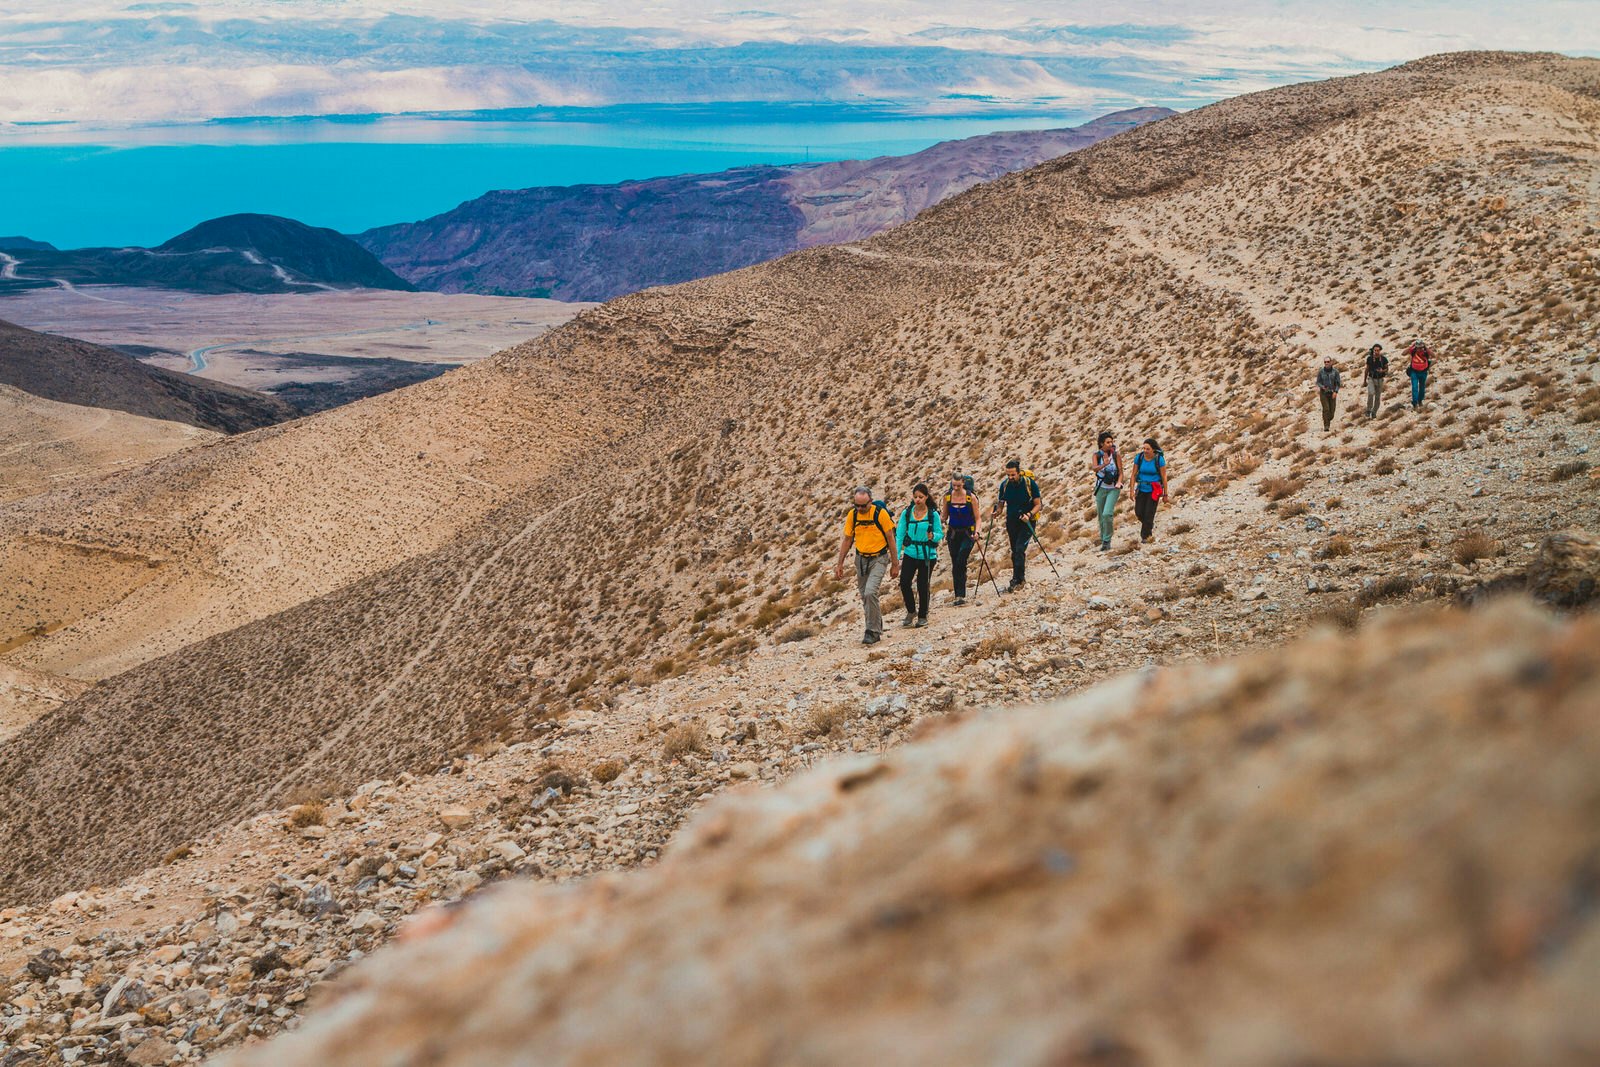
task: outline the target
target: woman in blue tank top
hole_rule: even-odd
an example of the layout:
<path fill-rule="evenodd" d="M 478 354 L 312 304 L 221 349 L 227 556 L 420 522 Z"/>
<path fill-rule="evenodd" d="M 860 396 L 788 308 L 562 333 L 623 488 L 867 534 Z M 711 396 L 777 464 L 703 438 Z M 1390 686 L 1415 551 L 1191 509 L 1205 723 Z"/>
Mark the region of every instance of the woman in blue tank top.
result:
<path fill-rule="evenodd" d="M 945 498 L 943 513 L 947 539 L 951 559 L 955 606 L 964 605 L 966 600 L 968 558 L 980 535 L 980 510 L 964 479 L 959 473 L 952 472 L 950 489 Z"/>

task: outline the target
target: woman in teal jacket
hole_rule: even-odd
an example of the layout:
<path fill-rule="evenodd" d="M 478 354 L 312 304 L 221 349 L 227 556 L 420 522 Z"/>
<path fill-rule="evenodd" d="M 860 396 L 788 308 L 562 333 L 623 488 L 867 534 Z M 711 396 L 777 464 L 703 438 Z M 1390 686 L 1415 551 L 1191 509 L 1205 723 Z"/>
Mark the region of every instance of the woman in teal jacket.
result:
<path fill-rule="evenodd" d="M 904 510 L 896 527 L 896 540 L 902 563 L 900 586 L 906 611 L 905 626 L 923 627 L 927 625 L 931 574 L 944 533 L 939 511 L 932 506 L 930 490 L 924 482 L 914 486 L 912 504 Z"/>

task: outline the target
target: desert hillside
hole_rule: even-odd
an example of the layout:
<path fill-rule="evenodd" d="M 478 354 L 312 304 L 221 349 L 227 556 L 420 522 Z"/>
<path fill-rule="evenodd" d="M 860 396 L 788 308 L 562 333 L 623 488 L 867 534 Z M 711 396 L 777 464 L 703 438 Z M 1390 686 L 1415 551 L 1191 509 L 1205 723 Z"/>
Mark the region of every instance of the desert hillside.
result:
<path fill-rule="evenodd" d="M 108 409 L 148 418 L 182 423 L 212 431 L 235 433 L 272 425 L 294 417 L 297 411 L 282 402 L 254 391 L 147 366 L 122 353 L 68 337 L 36 332 L 0 319 L 0 383 L 44 399 L 74 405 Z"/>
<path fill-rule="evenodd" d="M 1352 620 L 1373 602 L 1453 593 L 1527 561 L 1548 530 L 1596 522 L 1588 452 L 1600 403 L 1596 382 L 1595 130 L 1600 128 L 1600 62 L 1545 56 L 1464 55 L 1244 97 L 1143 128 L 950 200 L 882 237 L 615 301 L 530 344 L 446 379 L 279 430 L 235 498 L 271 540 L 338 467 L 337 491 L 358 490 L 326 526 L 293 525 L 297 557 L 332 537 L 370 544 L 367 574 L 304 604 L 157 658 L 110 679 L 26 729 L 0 750 L 0 897 L 24 902 L 134 872 L 196 836 L 315 788 L 347 790 L 378 776 L 445 766 L 467 746 L 523 737 L 572 712 L 597 715 L 677 678 L 707 678 L 784 653 L 826 687 L 830 664 L 860 661 L 853 594 L 825 579 L 846 487 L 867 479 L 901 501 L 911 481 L 959 466 L 993 476 L 1005 456 L 1020 452 L 1044 480 L 1060 583 L 1036 562 L 1033 585 L 1006 609 L 1017 632 L 983 635 L 1051 649 L 1051 659 L 997 687 L 1005 700 L 1051 697 L 1144 662 L 1283 640 L 1322 615 Z M 1084 464 L 1094 431 L 1162 438 L 1179 493 L 1158 521 L 1158 542 L 1134 553 L 1126 516 L 1110 559 L 1092 551 Z M 518 470 L 519 491 L 470 494 L 467 504 L 386 493 L 389 459 L 408 472 L 413 417 L 471 438 L 484 466 Z M 1361 421 L 1353 346 L 1383 339 L 1392 350 L 1420 334 L 1441 354 L 1428 407 L 1411 413 L 1395 380 L 1382 419 Z M 976 641 L 987 617 L 939 607 L 944 673 L 991 658 Z M 1340 358 L 1348 385 L 1335 434 L 1312 428 L 1311 375 L 1325 353 Z M 892 639 L 872 670 L 917 691 L 934 681 L 919 639 Z M 160 512 L 196 507 L 186 485 L 229 476 L 187 458 L 161 486 Z M 503 505 L 444 545 L 425 545 L 434 513 Z M 319 429 L 339 417 L 363 419 L 364 448 L 319 456 Z M 740 704 L 796 700 L 789 676 L 762 673 Z M 54 525 L 42 509 L 3 517 L 14 539 Z M 193 513 L 193 522 L 228 523 L 232 501 Z M 62 593 L 43 562 L 34 605 Z M 384 557 L 430 548 L 386 570 Z"/>
<path fill-rule="evenodd" d="M 434 1064 L 920 1063 L 1277 1067 L 1287 1063 L 1589 1064 L 1600 1054 L 1600 1023 L 1589 1008 L 1600 973 L 1600 936 L 1594 912 L 1600 753 L 1600 624 L 1592 617 L 1563 625 L 1518 603 L 1473 616 L 1433 613 L 1369 628 L 1353 639 L 1324 632 L 1280 650 L 1202 668 L 1125 675 L 1056 705 L 987 713 L 899 751 L 836 760 L 772 792 L 743 792 L 706 808 L 654 869 L 556 889 L 524 881 L 496 890 L 465 909 L 432 912 L 405 940 L 357 966 L 302 1031 L 225 1061 L 254 1067 Z"/>
<path fill-rule="evenodd" d="M 1081 126 L 1053 130 L 1009 131 L 944 142 L 913 154 L 815 164 L 749 166 L 711 174 L 680 175 L 619 183 L 493 191 L 430 219 L 375 228 L 356 238 L 403 277 L 425 288 L 443 291 L 556 297 L 563 300 L 605 300 L 656 285 L 681 282 L 762 262 L 802 248 L 864 238 L 911 219 L 927 207 L 978 184 L 1088 146 L 1116 133 L 1173 114 L 1165 108 L 1136 108 L 1107 115 Z"/>

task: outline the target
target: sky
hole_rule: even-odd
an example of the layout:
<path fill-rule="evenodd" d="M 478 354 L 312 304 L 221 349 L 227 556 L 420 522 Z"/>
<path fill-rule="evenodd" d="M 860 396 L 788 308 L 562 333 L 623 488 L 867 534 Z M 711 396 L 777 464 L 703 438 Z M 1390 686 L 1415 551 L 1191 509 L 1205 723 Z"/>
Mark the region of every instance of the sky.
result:
<path fill-rule="evenodd" d="M 16 124 L 72 122 L 89 126 L 190 122 L 236 117 L 363 114 L 716 102 L 886 103 L 926 113 L 975 113 L 984 109 L 1078 111 L 1143 102 L 1199 103 L 1277 84 L 1373 69 L 1438 52 L 1487 47 L 1600 55 L 1600 0 L 1460 0 L 1228 0 L 1200 3 L 1058 0 L 813 0 L 803 3 L 577 0 L 197 0 L 8 0 L 0 9 L 0 137 L 26 135 Z"/>

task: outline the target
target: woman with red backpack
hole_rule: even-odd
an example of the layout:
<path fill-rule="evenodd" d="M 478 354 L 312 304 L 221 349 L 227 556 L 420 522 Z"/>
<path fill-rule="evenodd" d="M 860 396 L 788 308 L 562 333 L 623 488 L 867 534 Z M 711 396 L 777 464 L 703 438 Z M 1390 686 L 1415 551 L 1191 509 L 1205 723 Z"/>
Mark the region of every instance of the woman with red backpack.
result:
<path fill-rule="evenodd" d="M 1414 340 L 1404 353 L 1408 358 L 1407 372 L 1412 385 L 1412 406 L 1414 410 L 1420 409 L 1424 400 L 1427 379 L 1431 368 L 1431 351 L 1421 340 Z"/>

